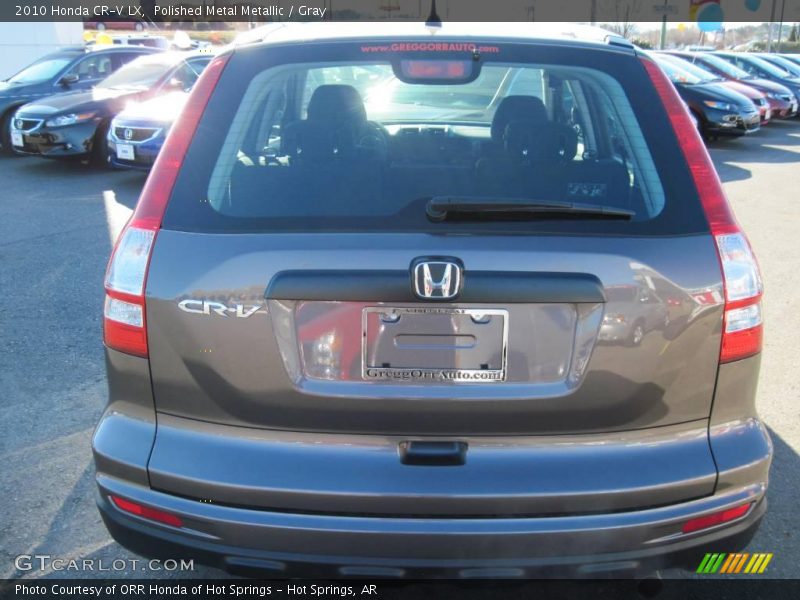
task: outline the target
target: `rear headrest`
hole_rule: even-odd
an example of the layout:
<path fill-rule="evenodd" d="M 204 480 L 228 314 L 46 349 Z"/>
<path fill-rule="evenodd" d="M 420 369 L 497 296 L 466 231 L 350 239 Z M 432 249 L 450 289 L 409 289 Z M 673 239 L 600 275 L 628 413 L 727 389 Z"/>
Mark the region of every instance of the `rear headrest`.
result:
<path fill-rule="evenodd" d="M 337 84 L 319 86 L 312 95 L 307 109 L 308 121 L 315 121 L 359 123 L 366 123 L 366 113 L 363 102 L 357 90 L 353 86 Z"/>
<path fill-rule="evenodd" d="M 534 123 L 546 124 L 549 120 L 545 106 L 540 99 L 532 96 L 508 96 L 501 101 L 495 113 L 491 127 L 491 138 L 498 143 L 502 143 L 505 130 L 509 123 L 516 121 L 522 121 Z"/>
<path fill-rule="evenodd" d="M 503 139 L 504 147 L 508 155 L 521 160 L 538 160 L 550 158 L 555 154 L 553 137 L 548 127 L 543 130 L 536 122 L 528 120 L 510 121 L 504 130 Z"/>

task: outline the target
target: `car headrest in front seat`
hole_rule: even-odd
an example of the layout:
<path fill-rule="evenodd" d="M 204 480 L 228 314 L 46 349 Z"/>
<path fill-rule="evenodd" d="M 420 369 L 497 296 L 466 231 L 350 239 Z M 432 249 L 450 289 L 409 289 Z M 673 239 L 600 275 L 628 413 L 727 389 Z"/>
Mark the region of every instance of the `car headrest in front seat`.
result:
<path fill-rule="evenodd" d="M 313 93 L 307 108 L 307 119 L 311 122 L 336 122 L 357 125 L 363 125 L 367 119 L 363 101 L 357 90 L 353 86 L 337 84 L 320 85 Z"/>
<path fill-rule="evenodd" d="M 522 121 L 541 124 L 543 126 L 550 122 L 543 102 L 538 98 L 531 96 L 508 96 L 501 101 L 495 113 L 491 127 L 491 137 L 494 142 L 501 144 L 507 127 L 510 123 Z"/>
<path fill-rule="evenodd" d="M 364 136 L 369 127 L 363 102 L 357 90 L 349 85 L 330 84 L 319 86 L 312 95 L 308 105 L 306 119 L 289 124 L 284 132 L 284 150 L 299 163 L 319 165 L 342 159 L 353 157 L 357 152 L 359 142 Z"/>

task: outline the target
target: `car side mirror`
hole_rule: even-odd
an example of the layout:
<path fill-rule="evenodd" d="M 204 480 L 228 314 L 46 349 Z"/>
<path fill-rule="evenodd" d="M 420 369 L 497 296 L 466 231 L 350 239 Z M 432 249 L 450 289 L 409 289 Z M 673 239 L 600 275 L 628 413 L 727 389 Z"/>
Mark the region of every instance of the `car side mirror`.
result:
<path fill-rule="evenodd" d="M 68 74 L 59 79 L 58 83 L 63 86 L 68 86 L 76 84 L 79 80 L 79 76 L 75 74 Z"/>
<path fill-rule="evenodd" d="M 166 86 L 170 89 L 180 91 L 184 91 L 185 87 L 184 82 L 177 78 L 171 78 Z"/>

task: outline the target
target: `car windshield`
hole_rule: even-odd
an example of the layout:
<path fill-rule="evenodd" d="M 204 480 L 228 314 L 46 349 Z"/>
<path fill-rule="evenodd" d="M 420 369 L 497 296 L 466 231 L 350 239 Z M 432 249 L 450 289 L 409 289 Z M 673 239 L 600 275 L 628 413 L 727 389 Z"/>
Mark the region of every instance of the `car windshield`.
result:
<path fill-rule="evenodd" d="M 663 60 L 672 61 L 677 67 L 690 73 L 697 77 L 702 82 L 709 82 L 720 81 L 723 79 L 687 60 L 670 55 L 662 54 Z"/>
<path fill-rule="evenodd" d="M 72 62 L 75 56 L 63 55 L 51 55 L 40 60 L 32 64 L 8 79 L 8 83 L 25 84 L 37 83 L 50 80 L 62 71 L 66 66 Z"/>
<path fill-rule="evenodd" d="M 652 55 L 656 61 L 668 77 L 674 83 L 678 83 L 692 85 L 706 82 L 702 78 L 679 65 L 674 61 L 659 55 Z"/>
<path fill-rule="evenodd" d="M 763 59 L 756 56 L 742 56 L 742 61 L 749 62 L 764 71 L 775 77 L 782 78 L 791 78 L 792 74 L 785 70 Z"/>
<path fill-rule="evenodd" d="M 773 55 L 768 62 L 770 62 L 775 65 L 785 70 L 794 76 L 800 75 L 800 65 L 797 64 L 783 57 L 779 56 Z"/>
<path fill-rule="evenodd" d="M 158 55 L 149 55 L 135 59 L 102 81 L 97 87 L 112 89 L 147 89 L 153 86 L 175 67 L 176 62 L 175 58 Z"/>
<path fill-rule="evenodd" d="M 695 64 L 701 64 L 706 63 L 729 77 L 736 79 L 753 79 L 754 77 L 745 71 L 739 68 L 727 61 L 719 57 L 709 53 L 704 53 L 700 56 L 693 56 L 688 60 L 693 60 Z"/>

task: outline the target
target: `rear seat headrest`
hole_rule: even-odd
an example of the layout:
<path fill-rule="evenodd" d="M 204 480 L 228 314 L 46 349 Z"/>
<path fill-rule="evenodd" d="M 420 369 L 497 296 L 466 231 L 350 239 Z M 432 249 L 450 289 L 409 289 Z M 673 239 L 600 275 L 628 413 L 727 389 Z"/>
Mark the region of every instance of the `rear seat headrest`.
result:
<path fill-rule="evenodd" d="M 501 144 L 507 127 L 511 122 L 522 121 L 545 125 L 550 121 L 545 106 L 539 98 L 532 96 L 508 96 L 501 101 L 496 110 L 491 127 L 491 134 L 492 140 Z"/>
<path fill-rule="evenodd" d="M 335 84 L 321 85 L 314 91 L 308 105 L 307 114 L 309 121 L 345 122 L 357 124 L 366 123 L 366 113 L 361 96 L 355 88 L 349 85 Z"/>
<path fill-rule="evenodd" d="M 503 134 L 503 143 L 505 151 L 510 155 L 519 159 L 538 160 L 552 157 L 553 151 L 553 144 L 548 135 L 549 131 L 543 129 L 533 120 L 515 120 L 508 123 Z"/>

